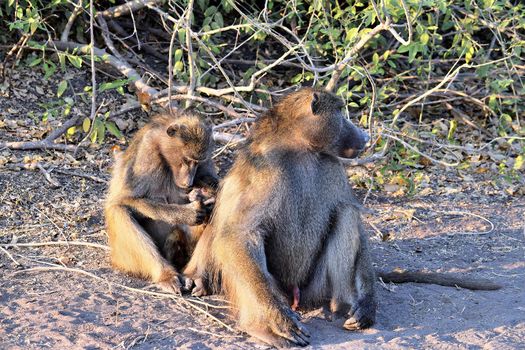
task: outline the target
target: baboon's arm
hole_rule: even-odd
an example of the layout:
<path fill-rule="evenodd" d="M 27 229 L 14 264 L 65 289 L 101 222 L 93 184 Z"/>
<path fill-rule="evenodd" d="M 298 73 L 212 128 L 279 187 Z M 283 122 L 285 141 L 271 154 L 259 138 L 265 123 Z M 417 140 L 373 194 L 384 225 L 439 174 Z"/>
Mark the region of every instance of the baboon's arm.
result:
<path fill-rule="evenodd" d="M 381 271 L 376 271 L 377 276 L 381 278 L 386 283 L 392 282 L 395 283 L 408 283 L 406 282 L 433 284 L 454 287 L 459 287 L 472 290 L 497 290 L 501 288 L 501 286 L 487 279 L 480 278 L 458 277 L 448 274 L 431 272 L 415 271 L 408 271 L 397 269 L 391 272 Z"/>
<path fill-rule="evenodd" d="M 194 225 L 204 218 L 205 213 L 197 208 L 199 205 L 198 203 L 180 204 L 169 204 L 152 201 L 153 200 L 142 198 L 136 198 L 128 197 L 121 200 L 121 205 L 128 207 L 141 214 L 151 219 L 163 221 L 174 225 L 183 224 Z"/>

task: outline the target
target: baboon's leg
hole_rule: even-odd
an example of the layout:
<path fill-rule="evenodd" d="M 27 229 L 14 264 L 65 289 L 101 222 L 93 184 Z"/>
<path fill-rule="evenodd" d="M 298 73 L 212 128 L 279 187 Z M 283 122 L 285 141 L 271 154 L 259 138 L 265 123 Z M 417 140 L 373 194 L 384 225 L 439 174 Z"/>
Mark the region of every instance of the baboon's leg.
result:
<path fill-rule="evenodd" d="M 152 239 L 148 234 L 136 221 L 125 207 L 117 205 L 113 205 L 106 209 L 107 228 L 108 232 L 109 242 L 111 249 L 111 259 L 113 266 L 122 271 L 148 278 L 159 285 L 163 290 L 170 292 L 180 293 L 181 283 L 178 272 L 161 255 Z"/>
<path fill-rule="evenodd" d="M 183 268 L 187 263 L 191 254 L 189 244 L 189 228 L 184 225 L 176 225 L 169 233 L 164 243 L 164 255 L 167 260 L 178 269 Z"/>
<path fill-rule="evenodd" d="M 376 307 L 374 287 L 374 272 L 369 260 L 366 240 L 362 235 L 362 230 L 359 215 L 353 207 L 349 206 L 338 210 L 336 221 L 326 243 L 324 251 L 317 264 L 309 285 L 301 291 L 301 304 L 316 306 L 321 301 L 330 301 L 330 308 L 336 317 L 348 317 L 343 326 L 347 329 L 357 329 L 366 328 L 374 324 Z"/>
<path fill-rule="evenodd" d="M 204 230 L 200 235 L 193 252 L 190 260 L 184 269 L 184 275 L 193 280 L 195 285 L 191 293 L 194 296 L 198 297 L 210 294 L 212 291 L 209 284 L 207 271 L 211 266 L 213 264 L 211 254 L 211 242 L 213 235 L 209 225 Z M 200 230 L 194 232 L 192 229 L 192 235 Z"/>
<path fill-rule="evenodd" d="M 258 234 L 242 234 L 217 236 L 213 244 L 215 256 L 220 264 L 223 286 L 228 296 L 238 310 L 239 326 L 249 334 L 277 347 L 293 345 L 305 346 L 309 343 L 308 339 L 309 335 L 307 330 L 301 323 L 297 315 L 288 306 L 284 296 L 277 286 L 273 278 L 266 268 L 266 259 L 264 249 L 264 242 L 262 236 Z"/>

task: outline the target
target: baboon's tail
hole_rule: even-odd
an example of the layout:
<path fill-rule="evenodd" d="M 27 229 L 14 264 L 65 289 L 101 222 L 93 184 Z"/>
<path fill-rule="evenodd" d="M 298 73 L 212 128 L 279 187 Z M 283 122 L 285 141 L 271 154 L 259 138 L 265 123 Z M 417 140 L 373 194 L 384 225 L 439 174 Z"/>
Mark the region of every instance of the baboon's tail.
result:
<path fill-rule="evenodd" d="M 397 269 L 391 272 L 381 271 L 376 271 L 378 277 L 382 279 L 386 283 L 392 282 L 395 283 L 408 283 L 406 282 L 433 284 L 444 286 L 457 287 L 473 290 L 497 290 L 503 287 L 487 279 L 480 278 L 464 277 L 455 276 L 450 274 L 419 271 L 408 271 Z"/>

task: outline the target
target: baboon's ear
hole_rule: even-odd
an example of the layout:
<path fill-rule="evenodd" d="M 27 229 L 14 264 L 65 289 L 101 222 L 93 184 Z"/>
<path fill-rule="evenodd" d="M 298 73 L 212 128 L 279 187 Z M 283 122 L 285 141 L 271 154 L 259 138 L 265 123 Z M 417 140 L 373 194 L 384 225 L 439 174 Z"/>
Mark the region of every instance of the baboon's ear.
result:
<path fill-rule="evenodd" d="M 177 136 L 177 135 L 180 131 L 180 125 L 176 124 L 173 124 L 169 126 L 166 131 L 167 135 L 171 137 Z"/>
<path fill-rule="evenodd" d="M 320 104 L 321 100 L 319 92 L 313 92 L 313 94 L 311 104 L 311 109 L 314 114 L 317 114 L 320 108 Z"/>

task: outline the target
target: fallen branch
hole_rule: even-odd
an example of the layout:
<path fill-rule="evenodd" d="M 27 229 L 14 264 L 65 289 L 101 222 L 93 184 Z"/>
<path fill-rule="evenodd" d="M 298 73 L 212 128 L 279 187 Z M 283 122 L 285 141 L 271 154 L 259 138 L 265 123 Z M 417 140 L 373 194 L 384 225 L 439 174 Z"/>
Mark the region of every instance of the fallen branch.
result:
<path fill-rule="evenodd" d="M 80 246 L 84 246 L 106 250 L 110 250 L 111 249 L 107 246 L 99 244 L 87 242 L 73 241 L 51 241 L 49 242 L 42 242 L 20 243 L 16 243 L 0 244 L 0 247 L 8 248 L 13 247 L 33 247 L 61 245 L 72 246 L 70 245 Z"/>
<path fill-rule="evenodd" d="M 75 115 L 67 121 L 60 127 L 51 132 L 47 137 L 42 140 L 38 141 L 33 141 L 21 142 L 17 141 L 0 143 L 0 149 L 6 148 L 16 150 L 28 150 L 45 149 L 49 149 L 67 151 L 73 151 L 78 147 L 74 145 L 58 144 L 53 142 L 64 133 L 71 127 L 75 126 L 81 115 Z"/>
<path fill-rule="evenodd" d="M 152 6 L 163 2 L 163 0 L 132 0 L 134 1 L 129 1 L 121 5 L 115 6 L 98 13 L 104 17 L 111 17 L 115 18 L 138 10 L 151 5 Z"/>

